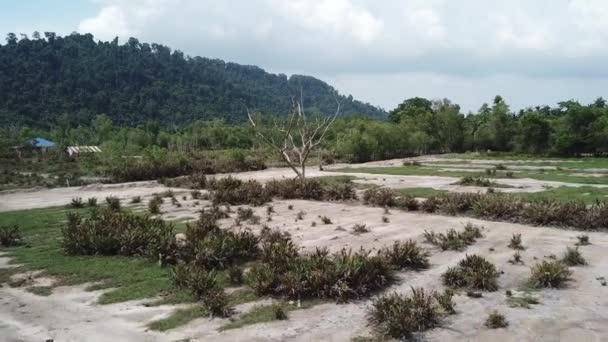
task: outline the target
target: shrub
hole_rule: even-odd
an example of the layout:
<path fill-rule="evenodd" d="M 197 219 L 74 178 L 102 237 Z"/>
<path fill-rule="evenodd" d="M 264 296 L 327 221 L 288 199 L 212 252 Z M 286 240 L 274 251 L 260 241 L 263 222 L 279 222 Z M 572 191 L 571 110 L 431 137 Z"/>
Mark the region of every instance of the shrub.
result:
<path fill-rule="evenodd" d="M 211 314 L 212 316 L 221 317 L 227 317 L 231 316 L 234 311 L 229 305 L 229 301 L 228 297 L 224 291 L 220 288 L 214 288 L 209 291 L 202 299 L 203 304 Z"/>
<path fill-rule="evenodd" d="M 386 216 L 382 216 L 382 219 L 381 219 L 383 223 L 389 223 L 390 221 L 388 217 Z"/>
<path fill-rule="evenodd" d="M 395 241 L 391 248 L 384 248 L 379 251 L 380 256 L 387 259 L 388 262 L 400 269 L 424 269 L 429 267 L 429 259 L 430 254 L 422 248 L 418 246 L 416 242 L 412 240 L 404 242 Z"/>
<path fill-rule="evenodd" d="M 153 215 L 161 214 L 160 213 L 160 204 L 161 202 L 158 197 L 153 197 L 148 203 L 148 212 Z"/>
<path fill-rule="evenodd" d="M 97 205 L 97 198 L 95 197 L 91 197 L 87 199 L 87 205 L 90 207 L 96 207 Z"/>
<path fill-rule="evenodd" d="M 521 234 L 513 234 L 509 244 L 508 247 L 512 249 L 521 250 L 525 249 L 524 248 L 522 244 Z"/>
<path fill-rule="evenodd" d="M 507 170 L 507 166 L 501 163 L 494 166 L 496 167 L 493 167 L 497 170 Z"/>
<path fill-rule="evenodd" d="M 386 294 L 378 298 L 372 302 L 371 307 L 367 314 L 368 323 L 372 328 L 376 334 L 383 338 L 410 339 L 415 332 L 421 332 L 435 327 L 439 325 L 441 320 L 440 305 L 435 302 L 435 292 L 427 293 L 421 288 L 412 288 L 412 294 L 408 296 L 395 293 Z"/>
<path fill-rule="evenodd" d="M 430 213 L 434 213 L 439 207 L 440 201 L 438 197 L 435 196 L 431 196 L 424 200 L 421 205 L 421 209 L 425 212 Z"/>
<path fill-rule="evenodd" d="M 512 171 L 507 171 L 505 174 L 506 178 L 513 178 L 514 176 L 514 172 Z"/>
<path fill-rule="evenodd" d="M 272 309 L 273 317 L 276 320 L 287 320 L 288 318 L 286 311 L 283 309 L 281 305 L 274 305 Z"/>
<path fill-rule="evenodd" d="M 11 226 L 0 226 L 0 245 L 6 247 L 15 246 L 21 244 L 21 236 L 19 226 L 15 224 Z"/>
<path fill-rule="evenodd" d="M 471 210 L 474 204 L 482 198 L 482 195 L 478 194 L 468 193 L 448 193 L 439 196 L 437 205 L 439 210 L 451 215 L 455 215 L 461 213 L 465 213 Z"/>
<path fill-rule="evenodd" d="M 382 188 L 371 188 L 364 191 L 363 197 L 364 203 L 376 206 L 385 207 L 391 207 L 395 205 L 395 201 L 396 197 L 394 192 L 390 189 Z"/>
<path fill-rule="evenodd" d="M 109 208 L 115 211 L 120 211 L 121 207 L 121 202 L 119 198 L 113 196 L 110 196 L 106 197 L 106 202 Z"/>
<path fill-rule="evenodd" d="M 485 322 L 485 326 L 491 329 L 493 329 L 504 328 L 508 326 L 508 323 L 504 315 L 501 314 L 496 311 L 491 312 Z"/>
<path fill-rule="evenodd" d="M 246 221 L 251 224 L 259 224 L 260 220 L 260 217 L 254 214 L 253 210 L 250 208 L 238 208 L 237 211 L 237 220 L 240 221 Z"/>
<path fill-rule="evenodd" d="M 473 204 L 472 208 L 474 215 L 478 217 L 493 220 L 503 220 L 508 221 L 517 219 L 520 216 L 524 206 L 522 202 L 514 197 L 496 193 L 497 194 L 489 194 L 479 198 L 480 199 Z"/>
<path fill-rule="evenodd" d="M 298 254 L 297 249 L 288 237 L 275 233 L 271 233 L 263 238 L 262 251 L 262 264 L 253 266 L 248 273 L 248 284 L 260 295 L 285 296 L 291 298 L 333 298 L 340 302 L 344 302 L 352 298 L 361 298 L 386 287 L 394 280 L 392 268 L 384 259 L 377 256 L 370 256 L 369 252 L 362 250 L 355 252 L 344 250 L 340 252 L 330 255 L 326 249 L 318 249 L 314 252 L 302 255 Z"/>
<path fill-rule="evenodd" d="M 270 196 L 285 199 L 297 199 L 319 200 L 323 199 L 324 194 L 324 190 L 319 180 L 312 178 L 303 179 L 272 180 L 266 183 L 266 190 Z"/>
<path fill-rule="evenodd" d="M 63 238 L 62 245 L 65 252 L 72 255 L 113 255 L 136 256 L 147 256 L 153 258 L 161 257 L 161 261 L 170 256 L 174 251 L 174 237 L 173 226 L 162 220 L 139 215 L 114 211 L 108 207 L 104 209 L 92 212 L 88 218 L 76 213 L 67 213 L 67 222 L 62 231 Z"/>
<path fill-rule="evenodd" d="M 580 252 L 579 253 L 578 247 L 574 248 L 572 248 L 568 247 L 561 260 L 565 265 L 570 266 L 582 266 L 587 265 L 587 262 Z"/>
<path fill-rule="evenodd" d="M 367 226 L 364 224 L 355 224 L 353 228 L 353 231 L 356 235 L 365 233 L 369 232 L 369 229 L 365 227 Z"/>
<path fill-rule="evenodd" d="M 289 204 L 287 208 L 289 209 L 287 210 L 293 210 L 294 206 L 291 204 Z"/>
<path fill-rule="evenodd" d="M 296 218 L 298 220 L 303 220 L 305 213 L 305 212 L 301 210 L 297 213 Z"/>
<path fill-rule="evenodd" d="M 578 236 L 577 237 L 578 241 L 577 244 L 578 246 L 582 246 L 589 245 L 591 244 L 589 240 L 589 236 L 587 235 L 580 235 Z"/>
<path fill-rule="evenodd" d="M 459 232 L 452 228 L 445 233 L 439 233 L 424 231 L 424 237 L 427 242 L 439 247 L 443 250 L 462 250 L 476 242 L 477 239 L 482 237 L 481 231 L 481 227 L 476 226 L 468 223 L 461 232 Z"/>
<path fill-rule="evenodd" d="M 533 287 L 540 288 L 559 288 L 565 285 L 566 282 L 570 279 L 571 273 L 567 266 L 559 261 L 549 261 L 543 260 L 542 262 L 534 266 L 531 271 L 530 283 Z"/>
<path fill-rule="evenodd" d="M 197 200 L 201 198 L 201 191 L 197 190 L 194 190 L 190 192 L 191 196 L 191 197 L 193 200 Z"/>
<path fill-rule="evenodd" d="M 332 224 L 332 222 L 330 218 L 326 216 L 322 216 L 321 219 L 322 223 L 325 224 Z"/>
<path fill-rule="evenodd" d="M 454 292 L 450 289 L 446 289 L 443 293 L 435 292 L 433 295 L 440 307 L 442 308 L 445 313 L 450 314 L 454 314 L 455 312 L 455 303 L 453 302 L 453 298 Z"/>
<path fill-rule="evenodd" d="M 494 265 L 481 256 L 475 255 L 468 255 L 455 267 L 451 267 L 442 275 L 443 283 L 448 286 L 458 288 L 463 287 L 478 290 L 494 291 L 498 289 L 497 280 L 499 274 Z"/>
<path fill-rule="evenodd" d="M 324 192 L 324 200 L 335 201 L 340 201 L 353 200 L 357 199 L 356 191 L 351 182 L 349 178 L 347 182 L 341 182 L 332 184 L 327 187 Z"/>
<path fill-rule="evenodd" d="M 140 203 L 142 199 L 141 200 L 141 196 L 135 196 L 131 198 L 131 203 L 134 204 Z"/>
<path fill-rule="evenodd" d="M 515 252 L 513 255 L 513 256 L 508 262 L 515 265 L 516 264 L 524 264 L 523 260 L 521 259 L 521 255 L 519 252 Z"/>
<path fill-rule="evenodd" d="M 492 187 L 497 185 L 497 183 L 493 181 L 486 178 L 468 175 L 460 179 L 456 184 L 464 186 L 469 186 L 488 187 Z"/>
<path fill-rule="evenodd" d="M 212 194 L 212 201 L 214 205 L 221 204 L 228 204 L 232 205 L 247 204 L 257 206 L 263 205 L 271 200 L 269 192 L 265 190 L 262 184 L 256 181 L 252 180 L 244 182 L 231 177 L 227 177 L 214 182 Z"/>
<path fill-rule="evenodd" d="M 84 204 L 81 197 L 75 197 L 77 198 L 72 198 L 71 202 L 69 206 L 69 207 L 74 208 L 83 208 L 84 206 Z"/>
<path fill-rule="evenodd" d="M 243 280 L 243 270 L 237 266 L 231 266 L 228 270 L 228 276 L 230 283 L 234 285 L 238 285 L 242 284 Z"/>
<path fill-rule="evenodd" d="M 415 211 L 419 210 L 420 206 L 419 202 L 413 196 L 409 195 L 405 195 L 405 196 L 400 197 L 395 200 L 395 205 L 400 208 L 405 209 L 409 211 Z"/>

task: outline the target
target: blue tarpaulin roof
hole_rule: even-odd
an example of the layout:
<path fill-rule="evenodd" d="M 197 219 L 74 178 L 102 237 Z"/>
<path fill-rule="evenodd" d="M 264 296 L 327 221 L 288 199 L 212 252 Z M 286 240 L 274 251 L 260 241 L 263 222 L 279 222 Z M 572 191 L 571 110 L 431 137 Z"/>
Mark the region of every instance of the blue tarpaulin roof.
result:
<path fill-rule="evenodd" d="M 55 145 L 56 144 L 50 141 L 42 138 L 33 138 L 35 139 L 32 139 L 28 142 L 31 146 L 36 147 L 54 147 Z"/>

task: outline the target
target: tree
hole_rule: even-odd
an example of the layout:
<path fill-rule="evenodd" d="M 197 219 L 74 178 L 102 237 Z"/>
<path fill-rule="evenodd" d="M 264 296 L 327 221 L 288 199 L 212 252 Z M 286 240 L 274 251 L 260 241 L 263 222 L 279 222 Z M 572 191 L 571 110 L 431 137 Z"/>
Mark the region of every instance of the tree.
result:
<path fill-rule="evenodd" d="M 334 114 L 323 117 L 316 116 L 310 123 L 304 110 L 302 102 L 302 95 L 299 100 L 293 100 L 293 107 L 283 128 L 277 120 L 269 133 L 265 133 L 262 128 L 260 120 L 256 121 L 250 111 L 247 108 L 247 114 L 250 122 L 255 130 L 257 136 L 263 140 L 268 146 L 278 153 L 281 157 L 296 174 L 299 179 L 305 179 L 305 164 L 310 154 L 317 146 L 323 142 L 330 127 L 334 123 L 340 112 L 340 102 L 336 96 L 337 109 Z"/>

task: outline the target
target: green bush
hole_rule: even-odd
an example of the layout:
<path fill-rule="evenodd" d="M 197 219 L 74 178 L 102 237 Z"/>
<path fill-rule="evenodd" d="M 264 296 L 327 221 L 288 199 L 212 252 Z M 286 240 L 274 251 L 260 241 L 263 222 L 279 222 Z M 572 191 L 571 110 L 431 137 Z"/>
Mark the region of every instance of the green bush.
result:
<path fill-rule="evenodd" d="M 504 328 L 508 326 L 508 323 L 504 315 L 501 314 L 496 311 L 491 312 L 485 322 L 485 326 L 491 329 L 493 329 Z"/>
<path fill-rule="evenodd" d="M 173 226 L 160 219 L 153 219 L 149 217 L 127 213 L 114 211 L 108 208 L 104 208 L 92 212 L 89 217 L 74 213 L 67 213 L 67 222 L 62 231 L 62 247 L 67 254 L 76 255 L 112 255 L 135 256 L 147 256 L 153 258 L 168 257 L 175 252 Z"/>
<path fill-rule="evenodd" d="M 159 197 L 153 197 L 148 203 L 148 212 L 153 215 L 155 215 L 160 214 L 160 204 L 162 203 L 162 199 Z"/>
<path fill-rule="evenodd" d="M 90 207 L 96 207 L 97 205 L 97 198 L 95 197 L 91 197 L 87 199 L 87 205 Z"/>
<path fill-rule="evenodd" d="M 21 237 L 20 230 L 19 226 L 15 224 L 11 226 L 0 226 L 0 246 L 7 247 L 19 245 L 21 242 Z"/>
<path fill-rule="evenodd" d="M 106 197 L 106 202 L 109 208 L 115 211 L 120 211 L 121 207 L 121 202 L 119 198 L 113 196 L 110 196 Z"/>
<path fill-rule="evenodd" d="M 213 205 L 224 204 L 236 205 L 247 204 L 257 206 L 262 205 L 272 200 L 270 194 L 261 183 L 251 180 L 244 182 L 235 179 L 231 177 L 225 177 L 213 183 L 212 200 Z"/>
<path fill-rule="evenodd" d="M 72 198 L 71 202 L 69 206 L 69 207 L 74 208 L 83 208 L 84 206 L 84 204 L 81 197 L 74 197 L 76 198 Z"/>
<path fill-rule="evenodd" d="M 356 252 L 344 250 L 331 255 L 324 249 L 318 249 L 312 253 L 299 255 L 296 248 L 291 243 L 290 239 L 273 234 L 273 243 L 269 240 L 265 241 L 266 246 L 262 247 L 263 263 L 252 267 L 247 276 L 249 285 L 260 295 L 269 295 L 293 298 L 333 298 L 340 302 L 363 297 L 384 288 L 394 280 L 393 273 L 391 266 L 384 258 L 369 255 L 370 253 L 363 250 Z"/>
<path fill-rule="evenodd" d="M 379 251 L 379 255 L 387 260 L 391 264 L 400 269 L 424 269 L 429 267 L 429 259 L 430 253 L 422 248 L 418 246 L 416 242 L 412 240 L 404 242 L 395 241 L 391 248 L 386 247 Z"/>
<path fill-rule="evenodd" d="M 458 288 L 462 287 L 477 290 L 495 291 L 498 289 L 497 280 L 499 274 L 494 265 L 481 256 L 475 255 L 468 255 L 455 267 L 450 267 L 442 276 L 443 283 L 447 286 Z"/>
<path fill-rule="evenodd" d="M 383 338 L 406 339 L 410 339 L 415 332 L 421 332 L 439 326 L 442 318 L 441 311 L 441 306 L 436 301 L 436 292 L 427 293 L 421 288 L 412 288 L 412 294 L 408 296 L 395 293 L 386 294 L 373 301 L 367 315 L 368 324 L 370 325 L 376 334 Z"/>
<path fill-rule="evenodd" d="M 559 288 L 564 286 L 566 282 L 570 280 L 571 272 L 566 265 L 559 261 L 549 261 L 543 260 L 542 262 L 534 266 L 531 271 L 530 283 L 533 287 L 540 288 Z"/>
<path fill-rule="evenodd" d="M 565 265 L 570 266 L 582 266 L 587 265 L 587 262 L 578 249 L 578 247 L 574 248 L 572 248 L 568 247 L 561 260 Z"/>
<path fill-rule="evenodd" d="M 522 244 L 521 234 L 513 234 L 513 235 L 508 246 L 509 248 L 519 250 L 523 250 L 524 248 Z"/>
<path fill-rule="evenodd" d="M 363 197 L 364 203 L 376 206 L 385 207 L 391 207 L 395 205 L 396 201 L 396 195 L 393 190 L 384 188 L 371 188 L 364 191 Z"/>
<path fill-rule="evenodd" d="M 439 247 L 443 250 L 462 250 L 476 242 L 477 239 L 483 236 L 481 232 L 482 227 L 476 226 L 468 223 L 461 232 L 459 232 L 452 228 L 445 233 L 438 233 L 425 231 L 424 236 L 427 242 Z"/>

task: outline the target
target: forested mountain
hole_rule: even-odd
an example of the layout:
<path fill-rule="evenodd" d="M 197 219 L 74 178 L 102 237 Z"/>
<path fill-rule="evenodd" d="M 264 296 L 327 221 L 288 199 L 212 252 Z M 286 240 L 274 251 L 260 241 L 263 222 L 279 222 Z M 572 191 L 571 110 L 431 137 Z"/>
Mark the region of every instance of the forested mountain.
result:
<path fill-rule="evenodd" d="M 108 42 L 95 41 L 91 34 L 73 34 L 63 37 L 45 31 L 43 38 L 36 31 L 31 38 L 8 33 L 5 44 L 0 46 L 0 125 L 19 124 L 36 126 L 47 125 L 60 121 L 88 125 L 97 114 L 107 114 L 116 124 L 135 125 L 151 121 L 167 124 L 182 125 L 197 119 L 223 118 L 228 122 L 243 122 L 246 118 L 245 106 L 266 114 L 284 114 L 289 110 L 292 97 L 302 91 L 307 110 L 311 113 L 330 113 L 336 110 L 335 91 L 330 85 L 313 77 L 297 75 L 271 74 L 258 67 L 225 62 L 221 60 L 186 56 L 181 52 L 159 44 L 142 43 L 132 37 L 124 44 L 119 44 L 118 39 Z M 385 117 L 383 109 L 340 95 L 343 114 L 362 114 L 373 117 Z"/>

